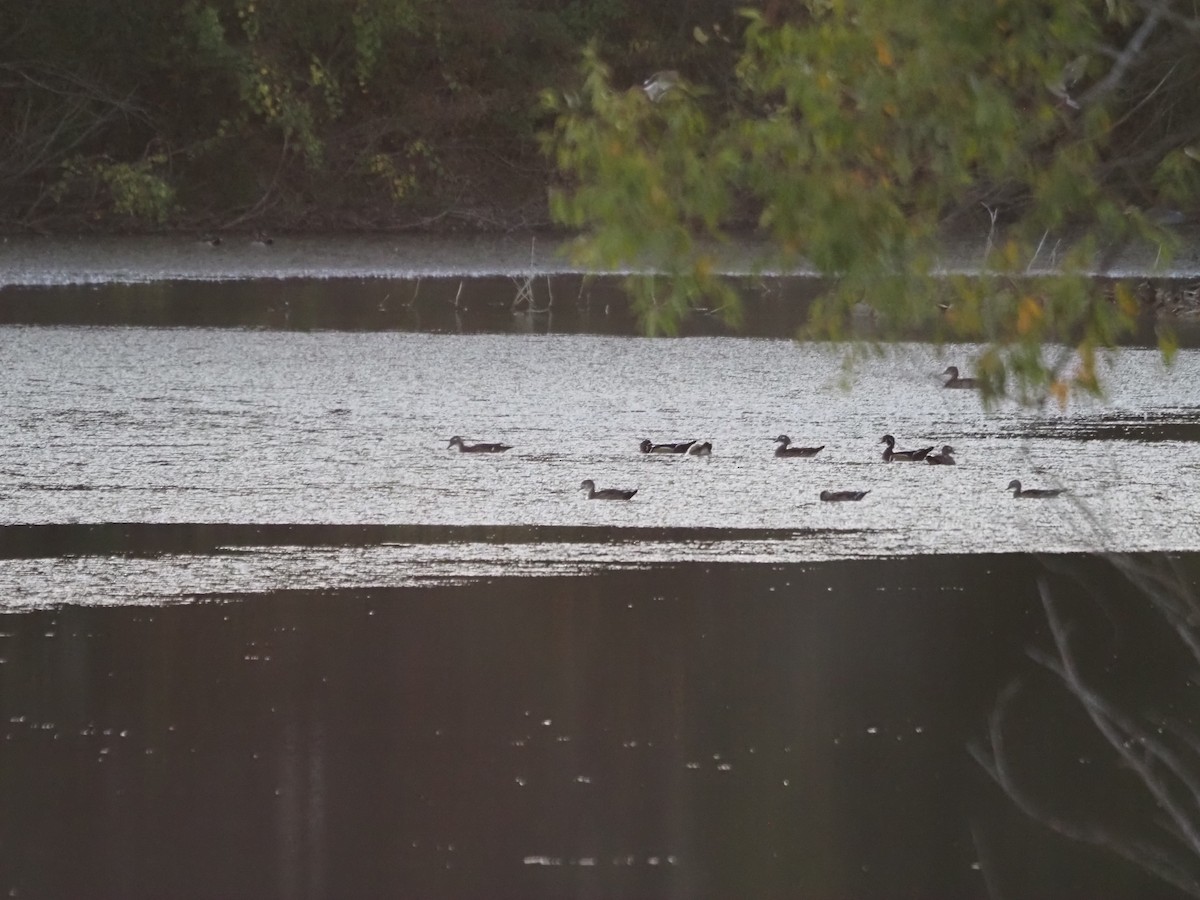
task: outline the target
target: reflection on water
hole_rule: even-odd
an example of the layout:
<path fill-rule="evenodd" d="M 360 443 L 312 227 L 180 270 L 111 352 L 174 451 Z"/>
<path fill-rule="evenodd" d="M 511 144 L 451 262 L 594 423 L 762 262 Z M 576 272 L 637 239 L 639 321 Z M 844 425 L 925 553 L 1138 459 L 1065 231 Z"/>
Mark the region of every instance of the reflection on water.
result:
<path fill-rule="evenodd" d="M 940 557 L 926 559 L 764 566 L 682 564 L 569 578 L 499 578 L 469 585 L 231 594 L 224 601 L 153 609 L 67 607 L 7 617 L 0 628 L 0 888 L 14 896 L 493 897 L 1172 897 L 1136 870 L 1053 837 L 1018 814 L 964 751 L 983 732 L 996 695 L 1012 676 L 1030 668 L 1024 648 L 1044 640 L 1033 577 L 1040 567 L 1026 557 Z M 1102 758 L 1069 751 L 1086 736 L 1085 724 L 1055 700 L 1052 684 L 1043 691 L 1043 711 L 1057 710 L 1050 733 L 1013 731 L 1014 759 L 1054 757 L 1058 783 L 1079 784 L 1136 828 L 1143 811 L 1136 798 L 1103 792 Z M 1121 620 L 1128 594 L 1111 586 L 1106 631 Z M 1103 563 L 1081 557 L 1068 564 L 1093 580 L 1107 577 Z M 1068 600 L 1079 593 L 1071 578 L 1053 582 Z M 1126 687 L 1160 680 L 1131 672 Z"/>

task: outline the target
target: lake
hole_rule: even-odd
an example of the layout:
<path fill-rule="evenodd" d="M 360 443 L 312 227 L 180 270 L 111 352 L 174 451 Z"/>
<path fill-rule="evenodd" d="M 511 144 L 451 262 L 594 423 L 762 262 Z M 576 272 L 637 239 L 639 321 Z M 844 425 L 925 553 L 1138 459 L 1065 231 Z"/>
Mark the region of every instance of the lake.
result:
<path fill-rule="evenodd" d="M 792 341 L 787 293 L 764 300 L 749 338 L 700 322 L 683 339 L 639 339 L 619 307 L 575 302 L 555 322 L 511 305 L 520 270 L 489 271 L 491 302 L 465 312 L 445 277 L 417 303 L 384 300 L 416 288 L 413 278 L 215 281 L 80 284 L 75 269 L 42 259 L 0 291 L 0 410 L 0 888 L 10 896 L 385 897 L 1182 897 L 1109 852 L 1071 842 L 1023 814 L 974 758 L 1012 691 L 1006 760 L 1055 815 L 1155 837 L 1153 808 L 1038 654 L 1053 649 L 1041 588 L 1069 613 L 1088 672 L 1137 716 L 1190 731 L 1200 719 L 1185 678 L 1195 668 L 1129 573 L 1140 564 L 1194 587 L 1200 546 L 1200 350 L 1183 349 L 1168 369 L 1154 349 L 1126 346 L 1106 360 L 1109 396 L 1054 409 L 983 408 L 974 392 L 941 389 L 945 365 L 967 367 L 976 347 L 897 344 L 848 368 L 846 347 Z M 958 466 L 883 462 L 883 433 L 907 447 L 954 445 Z M 712 441 L 711 457 L 640 454 L 640 439 Z M 581 479 L 639 491 L 629 503 L 587 501 Z M 458 454 L 450 436 L 512 444 L 504 455 Z M 825 449 L 811 459 L 776 459 L 774 436 Z M 1055 500 L 1015 500 L 1005 485 L 1066 488 Z M 860 503 L 821 503 L 821 489 L 870 490 Z"/>

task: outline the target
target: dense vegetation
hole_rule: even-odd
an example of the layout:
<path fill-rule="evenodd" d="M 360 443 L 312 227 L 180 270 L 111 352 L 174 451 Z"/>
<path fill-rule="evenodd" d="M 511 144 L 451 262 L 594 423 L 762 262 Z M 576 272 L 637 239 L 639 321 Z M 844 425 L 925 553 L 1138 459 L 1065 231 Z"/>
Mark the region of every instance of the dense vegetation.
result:
<path fill-rule="evenodd" d="M 16 229 L 199 227 L 296 228 L 460 225 L 488 228 L 548 224 L 546 197 L 549 163 L 538 148 L 537 133 L 550 122 L 538 101 L 538 91 L 574 77 L 582 48 L 590 39 L 640 73 L 662 56 L 681 66 L 702 55 L 690 34 L 694 22 L 727 16 L 728 3 L 638 4 L 625 0 L 374 0 L 267 2 L 252 0 L 122 0 L 100 4 L 79 0 L 34 0 L 0 5 L 0 227 Z"/>
<path fill-rule="evenodd" d="M 567 181 L 551 200 L 557 218 L 580 230 L 579 258 L 599 268 L 651 254 L 668 276 L 630 280 L 648 329 L 671 331 L 694 304 L 715 302 L 736 322 L 739 298 L 718 275 L 710 248 L 732 232 L 750 227 L 768 238 L 764 264 L 806 259 L 837 283 L 811 323 L 817 333 L 838 336 L 863 309 L 885 326 L 930 328 L 948 338 L 982 341 L 991 348 L 976 362 L 987 390 L 1041 399 L 1048 391 L 1064 401 L 1071 389 L 1099 390 L 1096 356 L 1129 325 L 1138 305 L 1124 286 L 1107 293 L 1091 276 L 1131 240 L 1172 248 L 1165 223 L 1188 218 L 1200 200 L 1200 119 L 1193 97 L 1200 66 L 1200 17 L 1193 8 L 1163 0 L 1009 0 L 948 6 L 936 0 L 806 0 L 788 12 L 745 12 L 738 50 L 723 79 L 660 78 L 658 90 L 626 91 L 600 51 L 587 53 L 581 89 L 548 93 L 547 103 L 558 115 L 550 144 Z M 939 250 L 951 231 L 979 234 L 985 278 L 940 278 Z M 1055 277 L 1034 277 L 1050 261 Z M 697 29 L 698 42 L 720 43 Z"/>

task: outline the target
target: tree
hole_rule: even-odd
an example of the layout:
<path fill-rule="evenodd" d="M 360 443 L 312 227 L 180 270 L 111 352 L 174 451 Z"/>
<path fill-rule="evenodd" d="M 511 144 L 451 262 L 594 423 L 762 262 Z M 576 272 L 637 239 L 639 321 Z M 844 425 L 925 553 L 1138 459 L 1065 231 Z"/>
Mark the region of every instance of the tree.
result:
<path fill-rule="evenodd" d="M 1177 12 L 1168 0 L 1081 0 L 1053 5 L 1027 0 L 946 6 L 931 0 L 899 5 L 882 0 L 807 0 L 790 5 L 790 15 L 747 11 L 730 89 L 719 93 L 671 73 L 667 90 L 619 89 L 596 50 L 585 53 L 579 88 L 544 96 L 557 120 L 545 143 L 564 179 L 551 198 L 556 220 L 583 232 L 573 249 L 581 262 L 601 269 L 649 261 L 660 275 L 631 278 L 630 287 L 646 330 L 672 332 L 692 307 L 716 297 L 730 323 L 739 321 L 737 295 L 719 276 L 714 249 L 739 232 L 767 238 L 761 265 L 790 265 L 803 258 L 837 285 L 813 311 L 813 335 L 842 336 L 855 308 L 867 304 L 887 326 L 929 328 L 939 336 L 987 344 L 976 366 L 989 394 L 1014 393 L 1028 399 L 1099 389 L 1096 355 L 1128 328 L 1139 307 L 1127 286 L 1109 290 L 1090 276 L 1125 242 L 1144 239 L 1169 254 L 1171 235 L 1143 210 L 1161 202 L 1194 204 L 1200 196 L 1200 118 L 1186 106 L 1200 61 L 1200 18 Z M 978 277 L 939 277 L 939 258 L 947 233 L 979 227 L 987 245 Z"/>

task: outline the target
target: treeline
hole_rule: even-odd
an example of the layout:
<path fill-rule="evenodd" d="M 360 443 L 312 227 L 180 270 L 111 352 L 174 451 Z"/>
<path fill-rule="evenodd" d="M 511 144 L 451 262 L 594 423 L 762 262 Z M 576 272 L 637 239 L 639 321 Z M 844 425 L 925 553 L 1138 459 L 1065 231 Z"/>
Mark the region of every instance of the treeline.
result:
<path fill-rule="evenodd" d="M 151 229 L 509 228 L 548 225 L 547 186 L 565 177 L 542 147 L 554 115 L 540 97 L 548 90 L 561 113 L 574 98 L 590 96 L 580 61 L 589 45 L 606 65 L 612 88 L 624 90 L 663 70 L 679 72 L 711 122 L 744 120 L 749 110 L 767 124 L 792 105 L 792 93 L 764 84 L 760 52 L 748 49 L 746 6 L 758 6 L 760 49 L 771 29 L 827 43 L 810 55 L 833 59 L 832 68 L 800 76 L 818 87 L 870 63 L 895 80 L 924 59 L 946 84 L 967 83 L 982 97 L 991 83 L 1012 80 L 1002 58 L 1027 58 L 1039 45 L 1071 45 L 1071 20 L 1103 22 L 1102 33 L 1086 35 L 1077 61 L 1043 77 L 1024 108 L 1031 118 L 1049 90 L 1067 112 L 1103 92 L 1105 119 L 1091 115 L 1086 126 L 1109 136 L 1093 168 L 1137 209 L 1188 201 L 1195 193 L 1200 171 L 1200 19 L 1192 7 L 1170 0 L 1070 0 L 1044 7 L 998 0 L 988 29 L 970 40 L 992 46 L 993 70 L 964 72 L 962 59 L 943 52 L 978 24 L 960 10 L 898 33 L 865 4 L 821 0 L 291 0 L 27 0 L 0 5 L 0 230 Z M 1061 131 L 1027 153 L 1052 157 L 1079 145 L 1077 132 Z M 834 19 L 857 30 L 857 40 L 838 48 L 822 37 Z M 845 92 L 837 115 L 860 116 L 862 101 Z M 896 108 L 890 115 L 919 124 L 929 113 Z M 1022 196 L 1004 196 L 996 203 L 1022 203 Z"/>
<path fill-rule="evenodd" d="M 647 4 L 629 0 L 235 0 L 33 0 L 0 5 L 0 228 L 21 229 L 269 228 L 506 227 L 547 223 L 545 192 L 550 165 L 537 140 L 547 121 L 537 102 L 540 90 L 576 79 L 581 48 L 593 41 L 637 81 L 664 65 L 700 70 L 712 50 L 696 40 L 697 28 L 736 21 L 735 4 L 724 0 Z"/>

